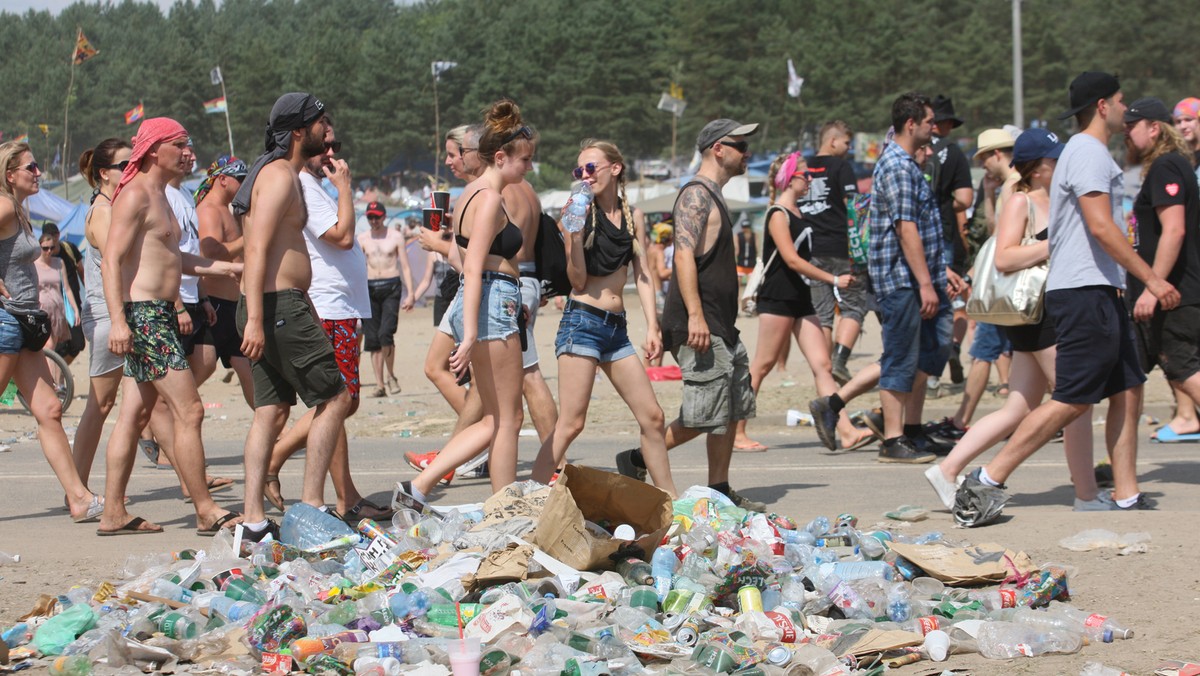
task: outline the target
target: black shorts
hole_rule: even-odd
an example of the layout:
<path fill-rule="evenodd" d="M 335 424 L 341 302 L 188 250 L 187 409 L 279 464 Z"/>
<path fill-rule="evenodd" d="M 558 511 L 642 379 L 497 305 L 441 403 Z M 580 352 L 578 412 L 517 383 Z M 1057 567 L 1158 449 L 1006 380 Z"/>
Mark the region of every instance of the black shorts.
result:
<path fill-rule="evenodd" d="M 1145 380 L 1138 355 L 1132 323 L 1116 288 L 1108 286 L 1091 286 L 1079 288 L 1046 291 L 1046 310 L 1051 314 L 1057 336 L 1056 379 L 1053 400 L 1069 404 L 1096 404 L 1109 397 L 1142 384 Z"/>
<path fill-rule="evenodd" d="M 231 368 L 231 358 L 245 358 L 240 349 L 242 340 L 236 325 L 236 316 L 238 301 L 209 296 L 209 300 L 214 309 L 216 316 L 216 323 L 206 329 L 209 340 L 208 344 L 213 344 L 224 368 Z"/>
<path fill-rule="evenodd" d="M 200 303 L 184 303 L 185 308 L 192 321 L 193 331 L 189 334 L 180 333 L 180 339 L 185 355 L 191 357 L 197 345 L 213 345 L 208 329 L 207 318 Z"/>
<path fill-rule="evenodd" d="M 369 280 L 368 285 L 372 317 L 363 319 L 364 351 L 374 352 L 394 345 L 394 335 L 397 329 L 399 308 L 403 294 L 403 285 L 400 278 Z"/>
<path fill-rule="evenodd" d="M 759 296 L 756 302 L 756 307 L 759 314 L 765 314 L 795 318 L 801 318 L 807 316 L 813 316 L 817 314 L 810 297 L 806 298 L 785 300 L 775 299 Z"/>
<path fill-rule="evenodd" d="M 1031 353 L 1043 350 L 1055 345 L 1057 341 L 1053 320 L 1047 310 L 1043 315 L 1042 321 L 1035 325 L 1021 325 L 1005 327 L 1009 340 L 1014 351 Z"/>
<path fill-rule="evenodd" d="M 1149 373 L 1156 365 L 1160 367 L 1169 381 L 1182 382 L 1200 371 L 1200 305 L 1179 306 L 1170 312 L 1157 311 L 1149 323 L 1135 322 L 1138 350 L 1144 372 Z"/>

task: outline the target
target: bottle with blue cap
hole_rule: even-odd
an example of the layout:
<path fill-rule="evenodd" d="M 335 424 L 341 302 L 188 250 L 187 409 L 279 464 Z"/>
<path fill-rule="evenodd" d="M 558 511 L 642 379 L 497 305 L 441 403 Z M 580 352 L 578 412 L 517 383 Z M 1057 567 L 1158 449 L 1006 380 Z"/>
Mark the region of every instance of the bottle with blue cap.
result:
<path fill-rule="evenodd" d="M 593 194 L 589 184 L 585 181 L 580 181 L 575 184 L 562 216 L 562 224 L 568 232 L 573 233 L 582 231 L 586 223 L 586 216 L 593 200 Z"/>

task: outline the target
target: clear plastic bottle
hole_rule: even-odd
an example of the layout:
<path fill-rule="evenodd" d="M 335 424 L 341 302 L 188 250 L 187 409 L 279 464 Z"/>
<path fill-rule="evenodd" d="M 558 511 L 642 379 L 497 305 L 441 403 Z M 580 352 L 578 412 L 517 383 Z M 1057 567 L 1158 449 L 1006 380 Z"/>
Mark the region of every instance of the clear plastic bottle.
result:
<path fill-rule="evenodd" d="M 0 565 L 7 564 L 15 563 L 19 563 L 21 558 L 19 554 L 10 554 L 6 552 L 0 551 Z"/>
<path fill-rule="evenodd" d="M 851 561 L 821 565 L 822 574 L 834 574 L 842 580 L 848 581 L 852 580 L 873 579 L 891 582 L 895 576 L 895 570 L 889 563 L 882 561 Z"/>
<path fill-rule="evenodd" d="M 589 184 L 585 181 L 579 181 L 573 188 L 562 216 L 562 223 L 564 228 L 571 233 L 582 231 L 586 223 L 587 213 L 594 197 Z"/>
<path fill-rule="evenodd" d="M 966 598 L 970 601 L 977 601 L 982 604 L 987 611 L 994 611 L 1006 608 L 1014 608 L 1017 604 L 1017 590 L 1013 589 L 998 589 L 994 590 L 969 591 Z"/>
<path fill-rule="evenodd" d="M 889 619 L 894 622 L 903 622 L 909 620 L 912 616 L 913 606 L 909 590 L 904 583 L 896 583 L 889 590 L 887 600 L 887 614 Z"/>
<path fill-rule="evenodd" d="M 1009 659 L 1022 656 L 1031 657 L 1042 654 L 1055 653 L 1068 654 L 1078 652 L 1082 646 L 1083 638 L 1081 634 L 1055 629 L 1038 628 L 1015 623 L 997 621 L 983 623 L 976 638 L 980 654 L 990 659 Z"/>
<path fill-rule="evenodd" d="M 1067 604 L 1052 600 L 1045 612 L 1050 615 L 1056 615 L 1076 621 L 1084 632 L 1093 639 L 1108 642 L 1113 639 L 1129 639 L 1134 637 L 1134 630 L 1128 628 L 1109 617 L 1099 614 L 1089 613 Z"/>
<path fill-rule="evenodd" d="M 211 599 L 209 606 L 210 610 L 216 613 L 230 622 L 239 623 L 249 620 L 262 606 L 246 601 L 237 601 L 226 596 L 217 596 Z"/>
<path fill-rule="evenodd" d="M 361 657 L 354 660 L 353 667 L 356 676 L 398 676 L 401 672 L 401 662 L 397 659 L 393 657 Z"/>
<path fill-rule="evenodd" d="M 87 656 L 83 655 L 75 655 L 71 656 L 64 656 L 56 658 L 51 664 L 49 668 L 49 673 L 53 676 L 88 676 L 91 672 L 91 663 Z"/>
<path fill-rule="evenodd" d="M 319 546 L 341 537 L 357 535 L 345 522 L 322 510 L 302 502 L 297 502 L 287 508 L 281 525 L 280 542 L 302 549 Z"/>
<path fill-rule="evenodd" d="M 672 548 L 665 546 L 659 546 L 651 557 L 651 564 L 653 579 L 653 584 L 658 594 L 659 602 L 664 601 L 672 586 L 672 578 L 680 563 Z"/>
<path fill-rule="evenodd" d="M 174 601 L 184 603 L 190 603 L 195 596 L 194 592 L 179 585 L 164 579 L 157 579 L 153 584 L 151 588 L 151 594 Z"/>

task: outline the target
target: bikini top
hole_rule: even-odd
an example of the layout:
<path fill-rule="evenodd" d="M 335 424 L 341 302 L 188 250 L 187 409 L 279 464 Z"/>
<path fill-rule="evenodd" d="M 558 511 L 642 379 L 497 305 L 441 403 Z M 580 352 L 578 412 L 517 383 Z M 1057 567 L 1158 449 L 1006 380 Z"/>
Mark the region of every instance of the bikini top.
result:
<path fill-rule="evenodd" d="M 523 234 L 517 225 L 508 220 L 505 225 L 494 238 L 489 249 L 489 255 L 495 255 L 507 259 L 515 257 L 523 245 Z M 465 249 L 469 244 L 469 239 L 456 233 L 455 240 L 458 245 Z M 470 203 L 483 190 L 479 190 L 468 199 L 461 211 L 465 218 L 466 210 Z"/>

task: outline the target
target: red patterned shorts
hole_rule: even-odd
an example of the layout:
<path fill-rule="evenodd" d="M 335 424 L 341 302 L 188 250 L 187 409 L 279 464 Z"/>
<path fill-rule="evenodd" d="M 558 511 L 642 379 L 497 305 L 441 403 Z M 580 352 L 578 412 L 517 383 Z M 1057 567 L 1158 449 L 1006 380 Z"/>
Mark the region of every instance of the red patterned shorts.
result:
<path fill-rule="evenodd" d="M 322 318 L 322 325 L 333 346 L 337 364 L 351 398 L 358 399 L 360 390 L 359 365 L 359 351 L 357 326 L 359 319 L 326 320 Z"/>

